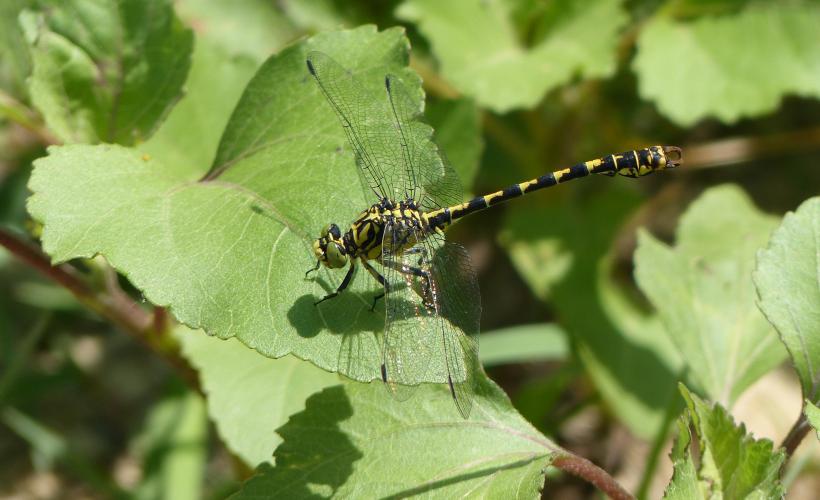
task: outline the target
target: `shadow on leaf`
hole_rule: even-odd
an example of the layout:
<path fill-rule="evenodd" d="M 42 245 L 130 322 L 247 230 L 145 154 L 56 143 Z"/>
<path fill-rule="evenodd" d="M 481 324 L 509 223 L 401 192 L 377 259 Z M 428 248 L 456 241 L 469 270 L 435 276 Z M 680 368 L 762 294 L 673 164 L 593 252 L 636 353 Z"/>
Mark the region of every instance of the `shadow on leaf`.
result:
<path fill-rule="evenodd" d="M 353 463 L 363 457 L 362 452 L 356 448 L 339 424 L 353 416 L 353 409 L 343 386 L 338 384 L 308 398 L 304 411 L 295 415 L 283 426 L 276 431 L 284 440 L 274 453 L 276 467 L 264 464 L 257 468 L 254 478 L 244 484 L 242 490 L 233 498 L 326 498 L 334 496 L 339 488 L 346 483 L 353 471 Z"/>

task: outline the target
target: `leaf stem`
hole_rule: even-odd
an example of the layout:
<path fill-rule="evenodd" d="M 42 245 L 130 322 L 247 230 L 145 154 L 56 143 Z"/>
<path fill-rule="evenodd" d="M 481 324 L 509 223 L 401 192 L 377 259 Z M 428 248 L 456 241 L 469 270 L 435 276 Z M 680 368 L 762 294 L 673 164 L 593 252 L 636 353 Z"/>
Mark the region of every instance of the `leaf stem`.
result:
<path fill-rule="evenodd" d="M 815 127 L 754 137 L 739 137 L 724 139 L 706 143 L 684 147 L 686 158 L 686 169 L 712 168 L 755 160 L 764 157 L 773 157 L 785 154 L 794 154 L 803 151 L 811 151 L 820 149 L 820 127 Z"/>
<path fill-rule="evenodd" d="M 52 266 L 47 258 L 39 249 L 24 241 L 11 232 L 0 226 L 0 246 L 4 247 L 13 255 L 67 289 L 79 300 L 84 303 L 94 295 L 90 288 L 78 277 L 73 269 L 66 265 Z"/>
<path fill-rule="evenodd" d="M 635 498 L 628 492 L 611 476 L 605 471 L 585 458 L 571 454 L 566 454 L 557 456 L 552 462 L 551 465 L 564 471 L 588 481 L 613 500 L 632 500 Z"/>
<path fill-rule="evenodd" d="M 116 274 L 111 268 L 105 277 L 107 293 L 101 294 L 92 289 L 76 272 L 73 268 L 65 264 L 53 266 L 47 256 L 38 248 L 5 228 L 0 227 L 0 246 L 6 248 L 10 253 L 48 278 L 69 290 L 77 299 L 83 305 L 127 333 L 168 362 L 194 390 L 200 390 L 196 372 L 179 354 L 178 349 L 170 334 L 170 326 L 164 311 L 151 313 L 142 308 L 120 289 L 116 279 Z"/>
<path fill-rule="evenodd" d="M 781 444 L 787 455 L 787 459 L 791 457 L 803 439 L 810 431 L 811 427 L 806 418 L 805 412 L 801 409 L 799 417 L 791 428 Z"/>

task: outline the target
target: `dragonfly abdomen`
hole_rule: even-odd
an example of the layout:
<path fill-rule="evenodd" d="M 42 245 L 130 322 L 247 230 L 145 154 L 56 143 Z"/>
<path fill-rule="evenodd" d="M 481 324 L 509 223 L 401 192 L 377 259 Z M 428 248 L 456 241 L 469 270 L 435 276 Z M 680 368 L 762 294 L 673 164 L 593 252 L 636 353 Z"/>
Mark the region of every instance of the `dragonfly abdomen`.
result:
<path fill-rule="evenodd" d="M 617 174 L 628 177 L 639 177 L 650 174 L 656 171 L 677 166 L 681 159 L 680 148 L 667 146 L 654 146 L 647 148 L 629 151 L 579 163 L 564 169 L 549 173 L 527 181 L 511 185 L 502 190 L 482 196 L 476 197 L 464 203 L 429 212 L 426 216 L 430 224 L 435 227 L 445 227 L 457 219 L 492 206 L 537 190 L 550 187 L 592 174 L 600 174 L 612 176 Z"/>

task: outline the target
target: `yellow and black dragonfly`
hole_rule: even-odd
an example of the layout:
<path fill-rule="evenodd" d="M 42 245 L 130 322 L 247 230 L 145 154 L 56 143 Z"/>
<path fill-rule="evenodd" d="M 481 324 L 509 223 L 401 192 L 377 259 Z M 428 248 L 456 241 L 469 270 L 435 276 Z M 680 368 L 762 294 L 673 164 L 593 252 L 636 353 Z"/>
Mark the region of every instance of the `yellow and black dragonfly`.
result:
<path fill-rule="evenodd" d="M 474 395 L 473 375 L 478 366 L 478 339 L 481 310 L 479 288 L 469 257 L 464 247 L 444 239 L 444 229 L 460 218 L 530 192 L 593 174 L 639 177 L 679 165 L 683 157 L 678 147 L 658 146 L 607 156 L 579 164 L 464 202 L 458 178 L 432 140 L 432 128 L 421 121 L 421 108 L 401 79 L 391 74 L 384 77 L 385 99 L 380 102 L 367 95 L 349 72 L 323 52 L 309 52 L 306 66 L 342 124 L 360 168 L 375 197 L 375 203 L 359 214 L 344 231 L 336 224 L 327 225 L 312 245 L 318 263 L 308 273 L 324 266 L 331 269 L 348 267 L 338 289 L 317 301 L 317 305 L 342 293 L 352 281 L 357 264 L 365 268 L 384 288 L 373 300 L 385 299 L 385 324 L 382 352 L 381 376 L 393 396 L 403 401 L 421 381 L 446 381 L 459 413 L 468 419 Z M 355 349 L 341 347 L 354 358 L 339 361 L 348 365 L 348 372 L 356 372 Z M 443 373 L 428 373 L 437 369 Z"/>

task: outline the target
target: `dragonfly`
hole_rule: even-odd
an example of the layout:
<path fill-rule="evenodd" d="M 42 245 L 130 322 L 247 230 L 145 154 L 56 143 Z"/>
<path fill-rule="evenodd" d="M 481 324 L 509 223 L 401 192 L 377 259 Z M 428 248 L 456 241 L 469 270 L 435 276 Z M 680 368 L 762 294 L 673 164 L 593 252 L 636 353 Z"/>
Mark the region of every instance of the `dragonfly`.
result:
<path fill-rule="evenodd" d="M 469 418 L 476 389 L 476 371 L 481 367 L 478 358 L 481 307 L 476 275 L 465 247 L 444 238 L 444 230 L 459 219 L 520 196 L 593 174 L 636 178 L 681 165 L 683 152 L 675 146 L 655 146 L 589 160 L 464 202 L 460 180 L 432 138 L 433 129 L 423 122 L 421 107 L 403 80 L 396 75 L 386 74 L 383 84 L 385 99 L 374 99 L 351 73 L 324 52 L 312 51 L 306 57 L 307 70 L 341 123 L 363 178 L 374 195 L 374 202 L 343 229 L 333 222 L 324 227 L 312 246 L 317 263 L 305 276 L 324 267 L 331 269 L 348 268 L 338 287 L 314 303 L 318 305 L 339 295 L 350 285 L 357 265 L 361 265 L 383 288 L 374 298 L 372 310 L 380 299 L 385 299 L 385 321 L 381 349 L 380 377 L 394 398 L 405 401 L 421 381 L 445 381 L 457 409 L 463 418 Z M 355 355 L 355 349 L 343 344 L 341 352 Z M 340 363 L 356 364 L 357 359 L 340 359 Z M 441 373 L 428 373 L 438 366 Z"/>

